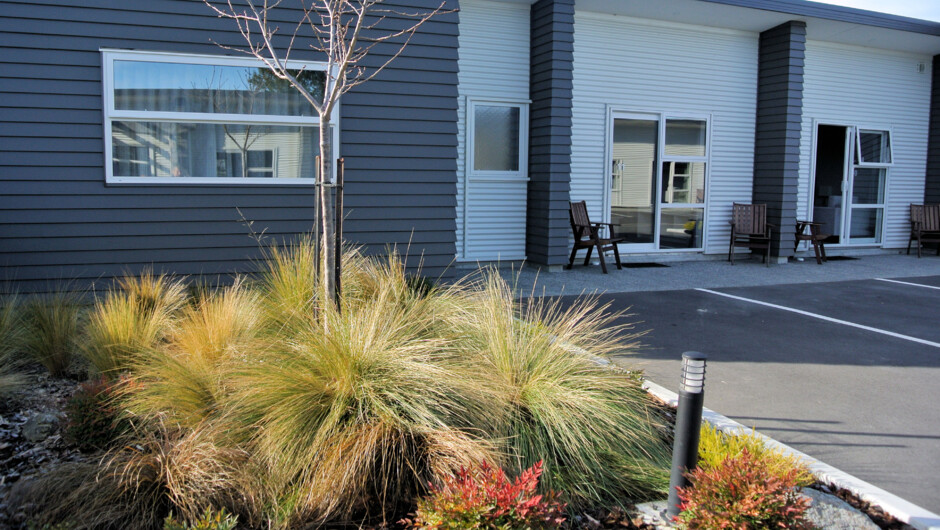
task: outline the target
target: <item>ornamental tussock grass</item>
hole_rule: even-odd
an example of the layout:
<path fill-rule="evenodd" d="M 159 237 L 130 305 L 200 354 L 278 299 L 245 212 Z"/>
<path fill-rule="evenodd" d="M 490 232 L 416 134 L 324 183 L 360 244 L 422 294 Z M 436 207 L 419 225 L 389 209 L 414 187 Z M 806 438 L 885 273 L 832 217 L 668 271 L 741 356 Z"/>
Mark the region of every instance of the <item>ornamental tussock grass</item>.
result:
<path fill-rule="evenodd" d="M 318 298 L 319 285 L 316 275 L 317 266 L 316 259 L 316 245 L 311 236 L 307 235 L 302 237 L 293 244 L 285 246 L 270 246 L 266 252 L 266 261 L 260 276 L 260 289 L 263 295 L 263 307 L 268 324 L 276 329 L 281 327 L 306 321 L 313 317 L 318 309 Z"/>
<path fill-rule="evenodd" d="M 253 426 L 249 445 L 271 474 L 278 497 L 280 524 L 294 524 L 299 521 L 383 517 L 423 490 L 429 480 L 484 460 L 500 462 L 500 455 L 480 436 L 454 426 L 488 423 L 494 401 L 490 391 L 446 363 L 450 346 L 446 340 L 429 336 L 428 304 L 416 296 L 407 303 L 401 297 L 404 288 L 401 282 L 382 282 L 366 304 L 346 299 L 341 312 L 330 306 L 321 309 L 318 320 L 296 321 L 283 341 L 275 337 L 266 342 L 274 346 L 258 354 L 235 379 L 234 412 L 241 424 Z"/>
<path fill-rule="evenodd" d="M 307 238 L 290 247 L 272 247 L 266 269 L 255 283 L 242 280 L 185 301 L 178 284 L 153 278 L 102 298 L 93 313 L 100 316 L 100 372 L 125 372 L 115 406 L 132 418 L 133 433 L 96 468 L 66 467 L 63 479 L 47 487 L 65 500 L 65 508 L 51 507 L 37 521 L 60 522 L 66 514 L 101 513 L 88 519 L 101 527 L 153 527 L 171 511 L 191 523 L 208 510 L 224 509 L 248 527 L 288 528 L 398 520 L 433 483 L 486 462 L 515 474 L 544 459 L 543 488 L 559 491 L 575 506 L 631 502 L 667 487 L 668 448 L 661 442 L 648 399 L 634 377 L 596 363 L 596 356 L 627 352 L 636 338 L 592 298 L 563 307 L 557 300 L 517 300 L 512 289 L 494 273 L 458 285 L 439 286 L 414 282 L 394 249 L 388 257 L 369 257 L 357 249 L 345 250 L 341 304 L 319 304 L 312 243 Z M 134 335 L 120 331 L 151 316 L 159 324 L 138 326 Z M 40 485 L 32 498 L 56 499 Z M 103 346 L 121 343 L 113 355 Z M 125 322 L 116 313 L 130 312 Z"/>
<path fill-rule="evenodd" d="M 243 484 L 253 479 L 243 473 L 247 454 L 236 449 L 228 449 L 215 441 L 218 434 L 214 428 L 203 426 L 193 430 L 171 429 L 157 421 L 148 426 L 149 430 L 139 432 L 133 443 L 108 453 L 97 463 L 66 463 L 49 474 L 34 480 L 17 484 L 8 497 L 10 507 L 24 512 L 35 527 L 62 525 L 71 529 L 92 529 L 159 528 L 162 521 L 171 511 L 187 521 L 197 520 L 206 509 L 218 507 L 237 508 L 247 521 L 258 526 L 259 499 L 246 494 L 255 491 Z"/>
<path fill-rule="evenodd" d="M 129 369 L 135 357 L 156 347 L 173 325 L 175 313 L 185 304 L 185 288 L 182 282 L 171 280 L 164 275 L 155 275 L 149 270 L 138 277 L 125 277 L 118 281 L 118 288 L 107 293 L 103 299 L 97 302 L 89 315 L 82 343 L 82 353 L 97 372 L 111 379 L 116 378 L 120 373 Z"/>
<path fill-rule="evenodd" d="M 625 334 L 625 327 L 614 323 L 619 316 L 589 297 L 564 308 L 557 300 L 530 299 L 521 304 L 515 298 L 511 286 L 492 270 L 484 275 L 482 288 L 454 325 L 463 331 L 462 349 L 481 369 L 482 380 L 491 382 L 501 401 L 499 409 L 505 412 L 496 435 L 507 440 L 509 452 L 514 458 L 512 471 L 517 473 L 543 458 L 545 463 L 544 487 L 565 492 L 573 505 L 619 503 L 627 499 L 641 499 L 667 490 L 669 453 L 658 434 L 649 399 L 635 377 L 596 363 L 596 356 L 628 352 L 635 344 L 636 335 Z"/>
<path fill-rule="evenodd" d="M 19 301 L 16 295 L 0 299 L 0 397 L 6 397 L 24 386 L 27 381 L 26 376 L 19 371 L 24 361 L 19 355 L 22 336 L 22 324 L 19 312 Z"/>
<path fill-rule="evenodd" d="M 23 348 L 26 353 L 49 370 L 54 377 L 64 377 L 72 362 L 77 346 L 81 322 L 81 300 L 78 294 L 63 288 L 53 293 L 30 298 L 23 305 L 22 313 L 24 325 Z"/>
<path fill-rule="evenodd" d="M 239 280 L 232 285 L 214 292 L 192 304 L 183 306 L 175 323 L 168 331 L 162 344 L 137 357 L 131 367 L 132 375 L 126 402 L 131 410 L 141 415 L 166 414 L 184 426 L 193 427 L 218 412 L 226 398 L 227 371 L 238 360 L 252 353 L 262 319 L 259 295 Z"/>

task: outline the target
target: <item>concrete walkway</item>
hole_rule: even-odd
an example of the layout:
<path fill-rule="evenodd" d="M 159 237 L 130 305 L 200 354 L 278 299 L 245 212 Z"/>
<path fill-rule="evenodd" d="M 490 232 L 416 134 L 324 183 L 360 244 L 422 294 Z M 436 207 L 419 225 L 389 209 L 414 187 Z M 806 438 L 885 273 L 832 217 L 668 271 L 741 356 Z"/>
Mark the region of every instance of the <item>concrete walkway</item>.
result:
<path fill-rule="evenodd" d="M 507 279 L 514 279 L 521 293 L 554 296 L 588 293 L 615 293 L 772 285 L 869 279 L 883 277 L 914 277 L 940 274 L 940 257 L 935 256 L 933 250 L 928 250 L 927 255 L 919 259 L 913 254 L 880 254 L 861 256 L 856 259 L 830 261 L 819 266 L 811 256 L 799 261 L 765 266 L 756 258 L 737 258 L 734 267 L 724 260 L 690 261 L 655 261 L 668 267 L 625 268 L 618 271 L 615 266 L 609 267 L 609 274 L 603 274 L 599 265 L 583 267 L 578 260 L 573 269 L 554 272 L 546 272 L 532 266 L 527 266 L 514 270 L 506 268 L 500 270 Z"/>

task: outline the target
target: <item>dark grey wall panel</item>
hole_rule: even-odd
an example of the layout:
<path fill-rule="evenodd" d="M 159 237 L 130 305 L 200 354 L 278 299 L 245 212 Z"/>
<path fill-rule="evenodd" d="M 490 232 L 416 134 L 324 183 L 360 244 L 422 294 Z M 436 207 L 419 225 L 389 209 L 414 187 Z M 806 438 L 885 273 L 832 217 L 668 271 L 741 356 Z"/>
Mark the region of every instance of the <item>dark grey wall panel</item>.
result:
<path fill-rule="evenodd" d="M 104 186 L 101 47 L 221 55 L 232 54 L 211 42 L 237 46 L 243 43 L 232 22 L 217 18 L 202 2 L 187 0 L 84 0 L 80 5 L 68 0 L 0 1 L 0 245 L 0 290 L 31 291 L 60 279 L 103 279 L 147 266 L 177 274 L 251 272 L 261 254 L 240 216 L 277 241 L 310 231 L 314 223 L 312 186 Z M 449 12 L 424 25 L 399 58 L 375 80 L 344 96 L 340 109 L 341 133 L 340 155 L 346 157 L 346 237 L 379 253 L 391 244 L 408 249 L 410 266 L 423 261 L 424 274 L 436 277 L 445 272 L 455 256 L 457 57 L 458 15 Z M 430 10 L 440 5 L 436 0 L 391 0 L 385 7 Z M 300 14 L 292 7 L 276 11 L 274 19 L 290 28 Z M 376 46 L 369 63 L 383 63 L 398 46 Z M 301 39 L 293 57 L 317 61 L 312 51 L 302 51 L 310 41 Z M 387 28 L 404 28 L 410 20 L 392 16 L 380 23 Z M 457 9 L 457 0 L 449 0 L 446 9 Z"/>
<path fill-rule="evenodd" d="M 932 77 L 930 123 L 926 176 L 925 203 L 940 203 L 940 54 L 933 57 L 932 68 Z"/>
<path fill-rule="evenodd" d="M 569 233 L 568 208 L 570 184 L 573 57 L 574 27 L 574 0 L 540 0 L 531 6 L 530 95 L 529 182 L 527 201 L 527 234 L 526 251 L 529 262 L 547 265 L 560 265 L 566 263 Z"/>
<path fill-rule="evenodd" d="M 768 222 L 777 226 L 771 251 L 774 256 L 788 257 L 793 255 L 794 249 L 799 169 L 802 111 L 802 81 L 806 36 L 806 26 L 804 22 L 792 21 L 760 33 L 760 38 L 753 199 L 754 203 L 767 203 Z"/>

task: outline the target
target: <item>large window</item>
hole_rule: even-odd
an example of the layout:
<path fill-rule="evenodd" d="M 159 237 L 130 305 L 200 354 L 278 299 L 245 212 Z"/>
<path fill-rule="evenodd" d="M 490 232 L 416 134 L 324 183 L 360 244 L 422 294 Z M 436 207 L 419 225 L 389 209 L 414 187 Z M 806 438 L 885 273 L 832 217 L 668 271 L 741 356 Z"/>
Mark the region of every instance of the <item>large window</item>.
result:
<path fill-rule="evenodd" d="M 103 50 L 105 100 L 106 172 L 108 183 L 233 184 L 313 184 L 317 171 L 315 158 L 319 151 L 319 120 L 312 106 L 286 81 L 279 79 L 261 63 L 254 59 Z M 314 97 L 322 95 L 326 73 L 321 63 L 292 63 L 288 66 Z M 338 144 L 336 115 L 331 118 L 331 145 Z"/>

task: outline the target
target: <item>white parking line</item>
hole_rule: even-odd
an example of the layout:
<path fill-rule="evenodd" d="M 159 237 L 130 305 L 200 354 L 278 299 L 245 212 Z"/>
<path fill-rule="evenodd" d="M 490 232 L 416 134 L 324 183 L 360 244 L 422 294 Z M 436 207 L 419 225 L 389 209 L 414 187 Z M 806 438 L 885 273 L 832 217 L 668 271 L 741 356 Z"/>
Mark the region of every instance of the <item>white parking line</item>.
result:
<path fill-rule="evenodd" d="M 915 283 L 901 281 L 883 278 L 875 278 L 875 280 L 894 283 L 911 286 L 913 286 L 931 289 L 935 289 L 940 290 L 940 287 Z"/>
<path fill-rule="evenodd" d="M 695 290 L 741 301 L 747 302 L 807 316 L 830 322 L 844 325 L 914 342 L 938 348 L 940 348 L 940 343 L 930 341 L 881 329 L 863 325 L 826 316 L 797 309 L 770 303 L 723 293 L 707 289 L 699 288 Z"/>

